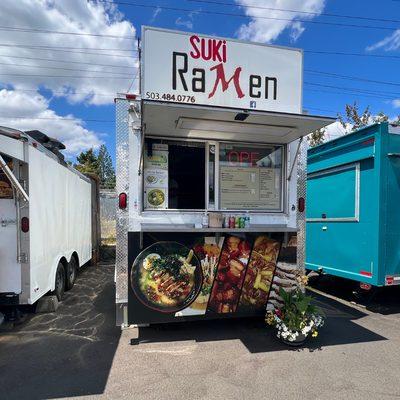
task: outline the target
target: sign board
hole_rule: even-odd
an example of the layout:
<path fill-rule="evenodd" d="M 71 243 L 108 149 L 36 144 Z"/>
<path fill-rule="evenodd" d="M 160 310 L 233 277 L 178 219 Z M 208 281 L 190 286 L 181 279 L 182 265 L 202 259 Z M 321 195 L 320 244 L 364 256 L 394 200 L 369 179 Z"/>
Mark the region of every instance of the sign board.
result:
<path fill-rule="evenodd" d="M 203 35 L 144 27 L 142 35 L 143 39 L 142 70 L 142 98 L 148 100 L 234 108 L 293 113 L 302 113 L 302 64 L 303 54 L 300 50 L 212 37 Z"/>
<path fill-rule="evenodd" d="M 280 286 L 293 284 L 292 280 L 282 279 L 284 273 L 280 269 L 283 264 L 286 272 L 298 269 L 295 260 L 290 261 L 296 253 L 296 248 L 288 249 L 281 245 L 283 241 L 283 233 L 233 233 L 217 235 L 210 233 L 176 232 L 172 231 L 166 232 L 128 232 L 129 285 L 128 290 L 128 324 L 170 322 L 182 320 L 201 319 L 214 319 L 230 317 L 264 315 L 268 301 L 275 299 Z"/>

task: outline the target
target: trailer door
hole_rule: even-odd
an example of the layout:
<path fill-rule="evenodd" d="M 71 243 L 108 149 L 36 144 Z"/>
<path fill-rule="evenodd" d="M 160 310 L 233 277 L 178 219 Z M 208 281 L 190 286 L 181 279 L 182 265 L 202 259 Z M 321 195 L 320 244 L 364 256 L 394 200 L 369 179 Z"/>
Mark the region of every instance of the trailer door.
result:
<path fill-rule="evenodd" d="M 0 293 L 21 293 L 21 267 L 17 259 L 17 217 L 15 193 L 11 183 L 4 171 L 0 167 L 0 256 Z M 13 164 L 12 159 L 3 157 L 11 171 L 13 168 Z"/>

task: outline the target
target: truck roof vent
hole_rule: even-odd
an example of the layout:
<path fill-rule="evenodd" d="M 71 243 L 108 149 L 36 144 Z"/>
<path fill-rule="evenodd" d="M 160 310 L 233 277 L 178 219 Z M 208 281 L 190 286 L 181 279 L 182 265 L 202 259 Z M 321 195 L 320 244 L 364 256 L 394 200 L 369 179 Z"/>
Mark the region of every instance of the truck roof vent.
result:
<path fill-rule="evenodd" d="M 27 134 L 33 139 L 40 143 L 58 157 L 60 161 L 64 163 L 65 161 L 64 155 L 59 151 L 66 149 L 65 145 L 56 139 L 52 138 L 48 136 L 42 132 L 37 130 L 33 130 L 31 131 L 26 131 L 25 133 Z"/>

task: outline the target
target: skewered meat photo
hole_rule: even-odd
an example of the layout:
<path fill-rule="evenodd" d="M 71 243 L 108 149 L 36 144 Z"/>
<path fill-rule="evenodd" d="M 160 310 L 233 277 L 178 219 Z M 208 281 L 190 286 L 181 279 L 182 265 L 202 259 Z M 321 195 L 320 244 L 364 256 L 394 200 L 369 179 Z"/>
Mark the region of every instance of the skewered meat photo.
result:
<path fill-rule="evenodd" d="M 216 276 L 211 295 L 208 308 L 212 311 L 219 313 L 231 313 L 236 311 L 244 276 L 250 253 L 250 245 L 247 241 L 235 236 L 230 236 L 226 238 L 221 255 Z"/>
<path fill-rule="evenodd" d="M 205 237 L 201 244 L 199 243 L 194 246 L 194 251 L 200 261 L 203 272 L 203 282 L 201 290 L 195 301 L 191 304 L 190 309 L 206 312 L 207 305 L 211 292 L 212 285 L 215 277 L 220 256 L 224 239 L 224 238 L 217 239 L 216 237 Z"/>

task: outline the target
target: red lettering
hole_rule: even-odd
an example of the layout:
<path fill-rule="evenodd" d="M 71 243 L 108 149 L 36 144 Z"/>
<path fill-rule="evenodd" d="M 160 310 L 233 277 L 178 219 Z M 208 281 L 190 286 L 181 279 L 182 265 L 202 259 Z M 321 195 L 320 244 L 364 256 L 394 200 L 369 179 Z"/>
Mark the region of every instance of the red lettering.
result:
<path fill-rule="evenodd" d="M 224 65 L 221 63 L 211 68 L 210 67 L 210 71 L 216 70 L 216 78 L 213 89 L 208 96 L 208 98 L 213 97 L 218 87 L 219 83 L 221 83 L 222 91 L 225 92 L 228 88 L 230 83 L 233 81 L 234 85 L 238 98 L 243 98 L 244 94 L 240 87 L 240 83 L 239 78 L 240 80 L 241 67 L 237 67 L 234 73 L 230 79 L 226 80 L 224 68 Z"/>
<path fill-rule="evenodd" d="M 251 162 L 251 165 L 256 165 L 256 163 L 259 159 L 259 153 L 257 152 L 251 152 L 250 158 Z"/>
<path fill-rule="evenodd" d="M 243 163 L 248 161 L 250 157 L 248 152 L 243 152 L 245 151 L 241 152 L 240 153 L 240 162 L 242 162 Z"/>
<path fill-rule="evenodd" d="M 202 38 L 201 41 L 201 55 L 203 59 L 207 61 L 211 59 L 212 57 L 212 41 L 210 40 L 206 41 L 206 39 Z M 206 51 L 206 50 L 208 50 L 208 55 Z"/>
<path fill-rule="evenodd" d="M 239 153 L 236 151 L 230 151 L 228 154 L 228 160 L 231 164 L 232 163 L 238 162 L 239 158 Z M 237 157 L 236 158 L 234 161 L 233 156 Z"/>
<path fill-rule="evenodd" d="M 194 50 L 194 52 L 192 51 L 190 51 L 190 56 L 195 59 L 201 58 L 200 57 L 200 51 L 198 48 L 196 43 L 198 43 L 200 42 L 200 38 L 196 35 L 192 35 L 189 40 Z"/>
<path fill-rule="evenodd" d="M 222 45 L 222 41 L 218 40 L 220 41 L 213 40 L 212 43 L 212 49 L 213 57 L 213 61 L 218 61 L 222 62 L 223 60 L 219 53 L 220 49 Z"/>
<path fill-rule="evenodd" d="M 225 63 L 227 59 L 226 40 L 221 40 L 201 38 L 201 39 L 196 35 L 192 35 L 189 39 L 190 44 L 192 48 L 190 52 L 190 56 L 195 59 L 201 58 L 206 61 L 210 60 L 217 61 Z"/>

